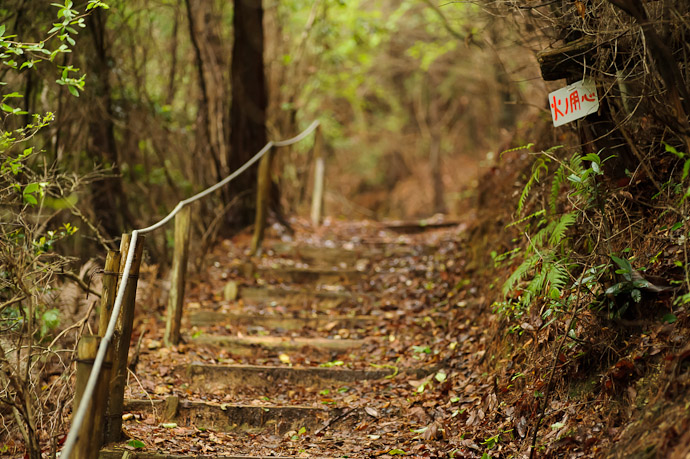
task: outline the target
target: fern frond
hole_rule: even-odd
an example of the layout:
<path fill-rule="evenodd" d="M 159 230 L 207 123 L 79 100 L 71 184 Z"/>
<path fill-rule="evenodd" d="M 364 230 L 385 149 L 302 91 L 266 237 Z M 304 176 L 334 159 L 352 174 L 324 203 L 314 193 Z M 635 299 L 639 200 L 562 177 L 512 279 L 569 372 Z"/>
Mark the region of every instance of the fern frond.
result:
<path fill-rule="evenodd" d="M 531 239 L 531 243 L 528 249 L 534 250 L 539 247 L 545 247 L 545 242 L 553 231 L 553 229 L 557 223 L 556 221 L 550 221 L 547 225 L 540 229 Z M 545 219 L 540 223 L 545 223 L 546 221 Z"/>
<path fill-rule="evenodd" d="M 534 183 L 539 181 L 540 175 L 542 171 L 548 172 L 547 160 L 540 158 L 535 161 L 532 170 L 532 172 L 522 192 L 518 201 L 517 211 L 517 215 L 520 215 L 524 207 L 525 203 Z"/>
<path fill-rule="evenodd" d="M 568 228 L 573 225 L 576 221 L 578 216 L 576 212 L 570 212 L 562 215 L 553 229 L 549 238 L 549 243 L 551 247 L 555 247 L 559 245 L 562 241 Z"/>
<path fill-rule="evenodd" d="M 546 274 L 545 285 L 550 288 L 554 288 L 560 291 L 567 285 L 570 278 L 569 271 L 565 265 L 561 263 L 554 263 L 549 265 L 548 273 Z"/>
<path fill-rule="evenodd" d="M 506 280 L 503 285 L 502 290 L 503 295 L 506 296 L 512 291 L 517 283 L 524 279 L 529 272 L 535 267 L 540 258 L 536 253 L 530 257 L 526 258 Z"/>
<path fill-rule="evenodd" d="M 543 290 L 546 283 L 547 276 L 548 272 L 545 270 L 548 266 L 544 266 L 542 270 L 536 273 L 525 289 L 525 290 L 529 295 L 530 297 L 539 296 Z"/>
<path fill-rule="evenodd" d="M 534 145 L 533 143 L 527 143 L 529 144 L 517 147 L 516 147 L 502 151 L 499 156 L 501 159 L 504 154 L 516 151 L 523 150 L 527 150 L 531 149 Z"/>
<path fill-rule="evenodd" d="M 549 199 L 549 204 L 552 215 L 556 214 L 557 208 L 556 210 L 559 195 L 563 184 L 567 181 L 567 174 L 565 173 L 566 169 L 562 163 L 555 172 L 551 187 L 551 193 Z"/>
<path fill-rule="evenodd" d="M 542 209 L 538 211 L 519 219 L 505 226 L 506 229 L 520 224 L 532 218 L 537 218 L 535 217 L 541 216 L 545 214 L 545 211 L 546 210 Z"/>

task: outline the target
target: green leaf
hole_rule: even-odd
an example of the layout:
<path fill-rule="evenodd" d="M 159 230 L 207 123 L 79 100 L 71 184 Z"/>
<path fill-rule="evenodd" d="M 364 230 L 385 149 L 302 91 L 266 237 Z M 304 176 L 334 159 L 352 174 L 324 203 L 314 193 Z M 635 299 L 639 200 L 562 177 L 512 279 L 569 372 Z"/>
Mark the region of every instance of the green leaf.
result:
<path fill-rule="evenodd" d="M 598 166 L 601 164 L 601 159 L 598 154 L 594 153 L 590 153 L 583 156 L 582 156 L 581 160 L 586 161 L 590 161 L 595 164 Z"/>
<path fill-rule="evenodd" d="M 662 319 L 667 323 L 670 324 L 674 323 L 678 320 L 676 316 L 674 314 L 670 313 L 665 315 L 664 315 Z"/>
<path fill-rule="evenodd" d="M 685 154 L 681 152 L 678 152 L 676 148 L 664 142 L 663 142 L 666 152 L 673 154 L 682 160 L 685 156 Z"/>
<path fill-rule="evenodd" d="M 572 174 L 567 177 L 567 179 L 570 181 L 576 183 L 582 183 L 582 179 L 577 175 L 576 174 Z"/>
<path fill-rule="evenodd" d="M 618 283 L 609 287 L 605 292 L 606 295 L 611 295 L 616 296 L 622 292 L 625 288 L 626 284 L 624 283 Z"/>
<path fill-rule="evenodd" d="M 43 323 L 50 329 L 53 329 L 59 326 L 60 321 L 59 318 L 59 310 L 54 308 L 48 310 L 43 313 L 42 318 Z"/>
<path fill-rule="evenodd" d="M 427 345 L 428 346 L 413 345 L 412 347 L 412 351 L 419 354 L 420 353 L 429 354 L 433 353 L 432 352 L 431 348 Z"/>
<path fill-rule="evenodd" d="M 627 259 L 621 258 L 618 257 L 612 254 L 610 256 L 613 261 L 619 266 L 624 273 L 632 273 L 633 269 L 630 263 Z"/>
<path fill-rule="evenodd" d="M 36 205 L 38 204 L 37 200 L 33 195 L 29 194 L 22 195 L 25 202 L 32 205 Z"/>
<path fill-rule="evenodd" d="M 178 424 L 173 422 L 171 423 L 163 423 L 162 422 L 161 427 L 168 429 L 172 429 L 177 428 Z"/>
<path fill-rule="evenodd" d="M 408 454 L 403 450 L 399 449 L 393 449 L 388 452 L 389 455 L 400 455 L 404 456 Z"/>
<path fill-rule="evenodd" d="M 79 97 L 79 93 L 76 87 L 72 85 L 68 85 L 67 87 L 69 91 L 73 96 L 78 97 Z"/>
<path fill-rule="evenodd" d="M 1 25 L 0 26 L 0 37 L 4 36 L 5 30 L 6 30 L 6 26 L 3 24 Z"/>
<path fill-rule="evenodd" d="M 39 183 L 35 182 L 36 183 L 31 183 L 25 186 L 23 193 L 25 194 L 29 194 L 37 192 L 39 189 Z"/>
<path fill-rule="evenodd" d="M 636 289 L 633 289 L 631 292 L 631 296 L 633 300 L 637 303 L 640 303 L 642 299 L 641 293 L 640 290 Z"/>
<path fill-rule="evenodd" d="M 132 439 L 127 442 L 128 447 L 129 446 L 138 449 L 144 448 L 146 446 L 145 443 L 139 440 L 135 439 Z"/>
<path fill-rule="evenodd" d="M 435 375 L 436 382 L 437 380 L 439 383 L 443 383 L 447 378 L 447 374 L 442 370 Z"/>

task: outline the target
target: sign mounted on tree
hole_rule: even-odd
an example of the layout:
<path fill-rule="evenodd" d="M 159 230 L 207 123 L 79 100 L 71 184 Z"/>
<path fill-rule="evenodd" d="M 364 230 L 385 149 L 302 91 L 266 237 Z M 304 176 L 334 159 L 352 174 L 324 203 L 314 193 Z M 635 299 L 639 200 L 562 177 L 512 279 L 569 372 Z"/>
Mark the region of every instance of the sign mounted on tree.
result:
<path fill-rule="evenodd" d="M 588 115 L 595 112 L 599 109 L 599 102 L 595 83 L 590 80 L 582 80 L 555 91 L 549 94 L 549 101 L 554 126 L 557 127 Z"/>

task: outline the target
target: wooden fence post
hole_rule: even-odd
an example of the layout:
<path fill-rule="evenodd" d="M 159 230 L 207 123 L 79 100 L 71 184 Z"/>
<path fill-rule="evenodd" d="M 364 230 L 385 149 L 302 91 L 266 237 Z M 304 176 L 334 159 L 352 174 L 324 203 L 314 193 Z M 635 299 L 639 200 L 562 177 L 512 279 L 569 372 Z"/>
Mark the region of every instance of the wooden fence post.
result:
<path fill-rule="evenodd" d="M 102 290 L 98 332 L 100 337 L 104 336 L 111 316 L 117 291 L 116 291 L 120 261 L 120 251 L 109 251 L 106 258 L 102 280 Z"/>
<path fill-rule="evenodd" d="M 322 214 L 324 186 L 325 162 L 323 148 L 324 150 L 324 142 L 323 135 L 320 125 L 316 130 L 315 134 L 314 149 L 315 166 L 314 175 L 314 180 L 312 200 L 311 211 L 311 219 L 314 226 L 319 226 L 321 221 Z"/>
<path fill-rule="evenodd" d="M 83 400 L 82 396 L 91 372 L 101 339 L 99 336 L 87 335 L 80 338 L 77 349 L 77 372 L 73 413 L 77 410 L 80 403 L 88 403 L 89 407 L 85 418 L 80 427 L 73 454 L 75 459 L 91 459 L 98 456 L 99 451 L 103 443 L 103 432 L 107 405 L 110 376 L 112 364 L 112 347 L 109 347 L 91 400 Z"/>
<path fill-rule="evenodd" d="M 110 395 L 106 422 L 105 439 L 106 443 L 119 441 L 121 436 L 122 417 L 124 402 L 124 393 L 127 376 L 127 360 L 132 331 L 137 283 L 142 256 L 144 237 L 138 236 L 137 242 L 127 284 L 124 295 L 115 333 L 112 344 L 114 349 L 113 366 L 110 383 Z M 120 249 L 122 261 L 119 270 L 120 275 L 122 275 L 130 245 L 131 235 L 123 233 Z M 119 281 L 124 282 L 124 278 Z"/>
<path fill-rule="evenodd" d="M 185 206 L 175 217 L 174 242 L 174 251 L 171 278 L 171 285 L 168 304 L 168 310 L 166 322 L 165 340 L 166 346 L 177 345 L 180 340 L 180 325 L 183 309 L 189 243 L 191 216 L 191 210 L 190 206 Z"/>
<path fill-rule="evenodd" d="M 266 222 L 271 183 L 270 172 L 274 150 L 272 147 L 264 156 L 261 160 L 259 167 L 257 178 L 257 194 L 256 213 L 254 231 L 251 246 L 250 255 L 256 255 L 261 246 L 263 239 Z"/>

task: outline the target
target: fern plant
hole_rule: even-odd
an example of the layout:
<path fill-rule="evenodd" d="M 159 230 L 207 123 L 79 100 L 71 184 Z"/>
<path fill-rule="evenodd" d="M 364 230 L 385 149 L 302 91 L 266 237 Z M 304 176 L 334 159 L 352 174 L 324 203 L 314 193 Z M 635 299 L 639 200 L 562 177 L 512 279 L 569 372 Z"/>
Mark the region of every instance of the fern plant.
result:
<path fill-rule="evenodd" d="M 595 177 L 601 174 L 601 160 L 598 154 L 574 155 L 567 161 L 561 161 L 552 154 L 559 146 L 541 153 L 536 159 L 518 200 L 516 211 L 516 220 L 508 226 L 520 226 L 527 243 L 522 254 L 522 260 L 504 283 L 502 289 L 505 300 L 495 304 L 495 308 L 502 313 L 518 317 L 529 311 L 532 304 L 537 300 L 546 300 L 549 307 L 545 308 L 544 319 L 555 310 L 564 308 L 563 293 L 573 285 L 571 273 L 574 267 L 570 256 L 568 231 L 580 218 L 584 211 L 594 205 L 596 194 Z M 550 189 L 544 206 L 527 216 L 521 217 L 529 202 L 530 193 L 535 185 L 546 178 L 550 179 Z M 564 206 L 561 202 L 564 195 L 570 204 L 568 210 L 563 210 Z"/>

